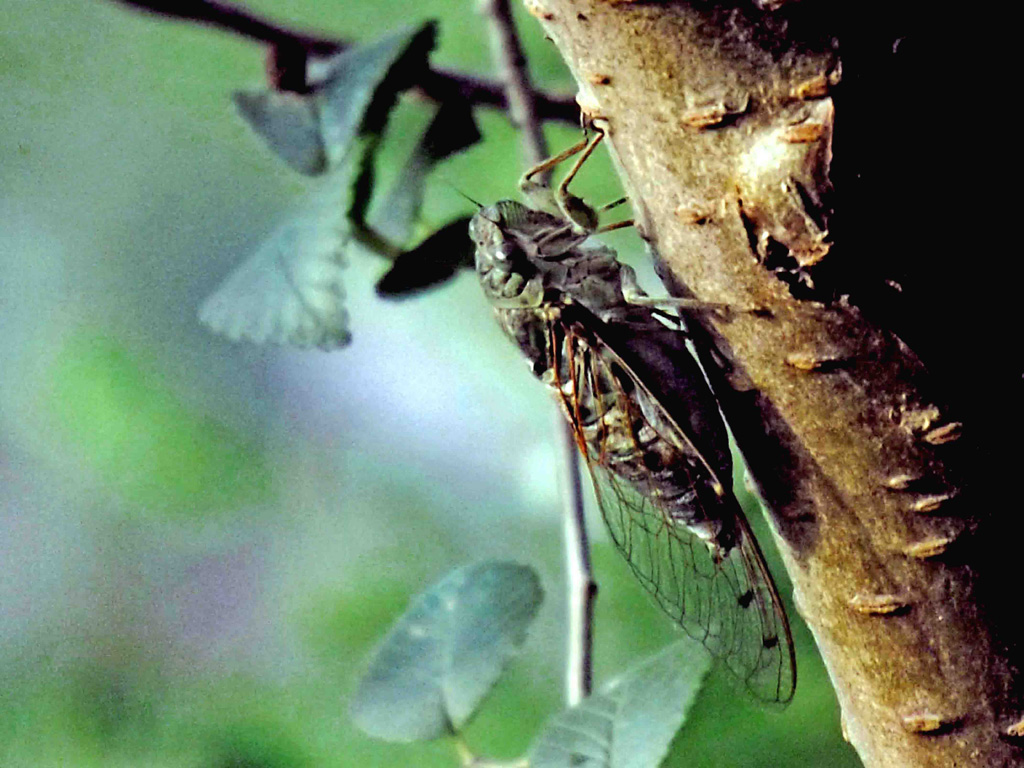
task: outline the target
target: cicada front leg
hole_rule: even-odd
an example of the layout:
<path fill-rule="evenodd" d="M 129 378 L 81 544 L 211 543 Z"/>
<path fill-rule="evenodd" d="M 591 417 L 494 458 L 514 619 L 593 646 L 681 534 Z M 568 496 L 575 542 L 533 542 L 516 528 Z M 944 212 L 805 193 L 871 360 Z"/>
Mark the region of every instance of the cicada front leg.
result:
<path fill-rule="evenodd" d="M 582 140 L 574 145 L 530 168 L 521 178 L 519 183 L 520 191 L 539 208 L 555 214 L 558 209 L 551 191 L 548 172 L 558 164 L 584 150 L 590 141 L 585 135 Z M 539 175 L 541 180 L 535 179 Z"/>
<path fill-rule="evenodd" d="M 590 156 L 604 137 L 604 130 L 596 129 L 596 134 L 590 141 L 586 143 L 570 169 L 556 188 L 555 199 L 562 214 L 573 224 L 574 230 L 581 233 L 592 233 L 598 229 L 598 213 L 580 198 L 569 192 L 568 187 L 582 166 Z"/>
<path fill-rule="evenodd" d="M 495 309 L 507 310 L 530 309 L 536 309 L 544 305 L 544 289 L 542 280 L 534 278 L 526 281 L 519 275 L 514 275 L 506 284 L 504 295 L 496 295 L 491 297 L 490 302 Z"/>
<path fill-rule="evenodd" d="M 594 125 L 595 135 L 591 138 L 584 137 L 581 141 L 558 154 L 543 161 L 526 172 L 520 182 L 520 190 L 538 207 L 553 213 L 557 211 L 570 225 L 576 234 L 591 234 L 609 231 L 632 225 L 631 220 L 599 227 L 599 214 L 627 201 L 623 198 L 596 210 L 567 189 L 583 165 L 604 138 L 605 130 Z M 579 155 L 553 193 L 543 175 L 557 165 L 575 155 Z"/>

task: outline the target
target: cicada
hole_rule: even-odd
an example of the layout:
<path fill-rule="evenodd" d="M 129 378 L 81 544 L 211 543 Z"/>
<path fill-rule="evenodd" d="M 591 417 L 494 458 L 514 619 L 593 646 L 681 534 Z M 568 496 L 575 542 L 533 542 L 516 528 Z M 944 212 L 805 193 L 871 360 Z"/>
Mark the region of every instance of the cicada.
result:
<path fill-rule="evenodd" d="M 558 189 L 558 214 L 536 209 L 508 200 L 478 210 L 470 224 L 477 274 L 505 333 L 520 347 L 534 374 L 550 388 L 569 422 L 593 481 L 601 512 L 615 544 L 642 585 L 669 616 L 739 677 L 757 699 L 787 703 L 795 691 L 795 659 L 787 617 L 763 556 L 731 488 L 732 462 L 726 429 L 716 401 L 697 362 L 687 349 L 686 336 L 675 313 L 687 300 L 657 300 L 643 294 L 631 268 L 618 262 L 614 250 L 588 239 L 596 230 L 596 214 L 567 192 L 568 182 L 601 138 L 600 133 L 530 171 L 523 182 L 574 153 L 583 153 Z"/>

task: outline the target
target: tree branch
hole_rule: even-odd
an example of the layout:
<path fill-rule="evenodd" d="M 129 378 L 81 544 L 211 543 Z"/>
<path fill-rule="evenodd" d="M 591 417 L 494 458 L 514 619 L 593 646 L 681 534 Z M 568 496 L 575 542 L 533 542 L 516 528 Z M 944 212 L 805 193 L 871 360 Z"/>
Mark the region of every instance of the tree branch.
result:
<path fill-rule="evenodd" d="M 305 48 L 311 53 L 328 56 L 347 47 L 344 42 L 290 30 L 268 21 L 235 5 L 214 0 L 112 0 L 156 15 L 196 22 L 234 33 L 249 39 L 272 45 L 293 45 Z"/>
<path fill-rule="evenodd" d="M 610 143 L 639 226 L 678 293 L 713 302 L 770 308 L 771 317 L 703 318 L 694 331 L 723 410 L 768 506 L 801 612 L 813 631 L 842 705 L 845 732 L 867 766 L 1021 765 L 1024 701 L 1016 676 L 1022 665 L 1020 631 L 1010 615 L 1019 603 L 1006 597 L 1007 560 L 992 554 L 1020 544 L 1006 532 L 1005 498 L 992 471 L 993 445 L 1009 400 L 994 396 L 948 335 L 948 311 L 938 296 L 964 296 L 955 281 L 985 282 L 985 270 L 934 268 L 932 258 L 951 254 L 951 239 L 969 253 L 975 233 L 943 193 L 983 186 L 967 172 L 936 160 L 956 150 L 930 134 L 919 105 L 937 103 L 972 59 L 961 55 L 946 73 L 948 50 L 937 44 L 920 64 L 901 73 L 888 58 L 915 16 L 825 13 L 817 3 L 610 3 L 603 0 L 530 0 L 530 12 L 539 17 L 578 80 L 584 111 L 606 118 Z M 979 321 L 962 339 L 990 339 L 992 329 Z M 970 39 L 952 30 L 939 30 L 936 40 Z M 983 80 L 989 71 L 979 62 L 967 80 Z M 1000 360 L 998 346 L 990 342 L 986 362 Z"/>
<path fill-rule="evenodd" d="M 308 57 L 328 56 L 343 50 L 350 45 L 347 41 L 293 30 L 260 17 L 238 6 L 213 0 L 112 0 L 117 3 L 160 16 L 202 24 L 233 33 L 268 46 L 268 76 L 272 86 L 280 90 L 307 92 L 306 65 Z M 478 105 L 508 110 L 509 104 L 502 83 L 454 71 L 432 68 L 423 72 L 416 87 L 422 96 L 436 102 L 459 99 Z M 540 93 L 535 96 L 537 118 L 545 120 L 557 120 L 574 123 L 578 122 L 578 107 L 571 96 Z"/>

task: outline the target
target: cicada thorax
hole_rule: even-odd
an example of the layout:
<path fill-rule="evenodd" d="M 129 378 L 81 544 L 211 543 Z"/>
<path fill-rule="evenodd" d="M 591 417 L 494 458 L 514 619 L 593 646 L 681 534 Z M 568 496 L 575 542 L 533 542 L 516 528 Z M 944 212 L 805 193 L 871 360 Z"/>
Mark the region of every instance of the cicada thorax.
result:
<path fill-rule="evenodd" d="M 477 272 L 485 291 L 494 303 L 499 323 L 528 359 L 534 373 L 553 389 L 576 433 L 581 452 L 590 465 L 603 467 L 634 487 L 637 493 L 653 500 L 665 526 L 682 526 L 701 539 L 719 558 L 730 552 L 736 541 L 734 510 L 720 503 L 725 490 L 718 474 L 728 474 L 732 466 L 721 421 L 701 421 L 703 413 L 712 412 L 717 420 L 717 407 L 679 334 L 659 323 L 649 308 L 627 305 L 621 292 L 621 266 L 609 248 L 577 242 L 567 249 L 565 224 L 555 217 L 506 200 L 483 210 L 475 218 L 470 232 L 476 243 Z M 668 358 L 676 356 L 684 386 L 679 388 L 685 431 L 701 439 L 696 446 L 679 425 L 668 424 L 665 409 L 626 366 L 625 353 L 643 371 L 651 367 L 650 356 L 660 365 L 673 365 Z M 603 339 L 614 336 L 622 349 L 613 351 Z M 613 326 L 641 341 L 638 346 L 623 338 Z"/>

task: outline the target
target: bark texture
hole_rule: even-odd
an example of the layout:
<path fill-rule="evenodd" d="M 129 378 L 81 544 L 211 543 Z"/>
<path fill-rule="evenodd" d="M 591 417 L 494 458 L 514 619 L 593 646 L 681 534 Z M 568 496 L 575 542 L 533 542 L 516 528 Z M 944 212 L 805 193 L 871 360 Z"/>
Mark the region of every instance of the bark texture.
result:
<path fill-rule="evenodd" d="M 993 434 L 1019 430 L 1020 374 L 990 370 L 1002 351 L 982 323 L 972 325 L 974 292 L 985 283 L 962 255 L 987 252 L 986 232 L 965 222 L 962 194 L 948 194 L 971 180 L 948 128 L 951 60 L 966 32 L 955 19 L 941 29 L 919 29 L 913 16 L 895 11 L 879 22 L 858 7 L 842 14 L 813 3 L 609 2 L 605 0 L 526 0 L 568 62 L 578 82 L 583 112 L 604 125 L 638 224 L 674 292 L 770 313 L 699 319 L 706 364 L 748 467 L 768 507 L 794 585 L 798 607 L 814 633 L 841 702 L 844 732 L 867 766 L 1023 766 L 1024 707 L 1017 678 L 1020 655 L 1018 568 L 1012 558 L 1019 528 L 1003 488 L 992 480 L 1002 455 L 991 450 Z"/>

